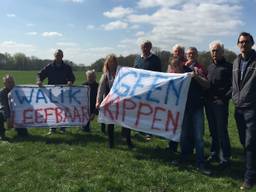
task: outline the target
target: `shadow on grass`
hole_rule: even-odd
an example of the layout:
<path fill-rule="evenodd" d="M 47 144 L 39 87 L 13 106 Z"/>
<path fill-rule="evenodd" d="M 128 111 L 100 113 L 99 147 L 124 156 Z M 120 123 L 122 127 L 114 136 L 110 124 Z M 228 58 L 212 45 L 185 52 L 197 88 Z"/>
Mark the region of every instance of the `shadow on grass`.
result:
<path fill-rule="evenodd" d="M 65 132 L 67 133 L 61 134 L 46 135 L 30 134 L 27 136 L 26 137 L 16 136 L 10 139 L 9 140 L 10 143 L 23 142 L 40 142 L 48 144 L 59 144 L 78 145 L 86 145 L 89 143 L 98 143 L 107 142 L 107 140 L 105 136 L 94 133 L 81 133 L 79 132 L 75 133 L 69 132 Z"/>
<path fill-rule="evenodd" d="M 174 160 L 178 160 L 180 154 L 178 153 L 173 153 L 164 148 L 156 147 L 145 147 L 145 145 L 136 145 L 136 149 L 134 152 L 134 157 L 139 160 L 147 160 L 160 162 L 168 164 L 171 166 L 176 166 L 180 171 L 184 171 L 184 170 L 193 172 L 197 169 L 194 165 L 195 163 L 195 159 L 194 155 L 187 165 L 179 165 L 181 164 L 176 165 L 172 164 L 173 159 Z M 231 178 L 235 180 L 241 180 L 243 179 L 244 171 L 244 156 L 243 149 L 241 148 L 232 148 L 232 154 L 233 154 L 231 162 L 231 166 L 225 169 L 221 169 L 218 164 L 219 163 L 215 163 L 210 165 L 206 165 L 212 173 L 211 176 L 212 177 L 216 178 L 221 177 L 227 177 Z"/>

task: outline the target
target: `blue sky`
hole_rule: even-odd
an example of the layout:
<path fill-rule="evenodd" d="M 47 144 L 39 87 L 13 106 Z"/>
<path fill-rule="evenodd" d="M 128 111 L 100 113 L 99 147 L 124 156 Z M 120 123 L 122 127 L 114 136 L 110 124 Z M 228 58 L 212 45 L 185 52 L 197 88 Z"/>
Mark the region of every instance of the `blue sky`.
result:
<path fill-rule="evenodd" d="M 1 10 L 0 17 L 1 28 L 0 33 L 0 53 L 8 52 L 12 54 L 18 52 L 22 52 L 29 56 L 35 56 L 44 59 L 52 59 L 54 50 L 58 47 L 64 51 L 64 58 L 71 60 L 79 64 L 89 65 L 99 58 L 104 57 L 108 54 L 113 53 L 117 55 L 126 55 L 140 52 L 139 45 L 144 40 L 151 40 L 154 46 L 164 50 L 170 50 L 173 45 L 177 43 L 187 46 L 196 46 L 199 51 L 208 50 L 208 44 L 213 40 L 221 40 L 224 44 L 226 48 L 238 52 L 236 45 L 237 35 L 242 31 L 250 32 L 255 38 L 256 28 L 254 19 L 256 18 L 256 0 L 136 0 L 41 0 L 1 0 L 0 3 Z"/>

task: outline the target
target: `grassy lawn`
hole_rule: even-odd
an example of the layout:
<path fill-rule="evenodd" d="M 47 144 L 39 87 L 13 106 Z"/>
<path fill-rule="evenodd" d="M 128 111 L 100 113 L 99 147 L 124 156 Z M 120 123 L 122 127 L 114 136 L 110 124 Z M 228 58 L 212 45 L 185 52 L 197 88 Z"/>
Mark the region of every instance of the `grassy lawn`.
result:
<path fill-rule="evenodd" d="M 48 191 L 71 192 L 85 192 L 90 191 L 103 192 L 107 191 L 112 192 L 116 192 L 127 191 L 132 192 L 136 191 L 141 192 L 182 192 L 187 191 L 218 192 L 231 192 L 238 191 L 243 177 L 244 166 L 243 159 L 243 152 L 241 147 L 239 141 L 233 116 L 233 106 L 230 106 L 229 130 L 232 148 L 232 167 L 228 170 L 219 170 L 215 163 L 211 168 L 214 174 L 211 176 L 206 176 L 196 171 L 193 166 L 183 167 L 173 166 L 170 161 L 179 157 L 169 153 L 166 149 L 168 142 L 163 139 L 155 137 L 150 141 L 146 142 L 143 137 L 135 132 L 132 133 L 132 140 L 136 148 L 129 150 L 120 135 L 120 129 L 118 126 L 115 131 L 115 148 L 110 150 L 107 146 L 107 136 L 102 133 L 95 119 L 92 125 L 93 127 L 91 133 L 84 133 L 80 131 L 78 127 L 68 129 L 66 134 L 57 134 L 46 137 L 47 129 L 29 129 L 30 137 L 24 139 L 17 138 L 14 130 L 7 130 L 7 136 L 10 140 L 0 142 L 0 191 L 6 192 L 11 191 L 29 191 L 44 192 Z M 36 72 L 19 72 L 11 71 L 9 73 L 15 76 L 17 84 L 33 84 L 36 80 Z M 205 131 L 206 155 L 208 155 L 210 143 L 208 127 L 206 126 Z M 84 81 L 84 72 L 76 72 L 76 84 L 79 85 Z M 8 71 L 0 71 L 1 78 Z"/>

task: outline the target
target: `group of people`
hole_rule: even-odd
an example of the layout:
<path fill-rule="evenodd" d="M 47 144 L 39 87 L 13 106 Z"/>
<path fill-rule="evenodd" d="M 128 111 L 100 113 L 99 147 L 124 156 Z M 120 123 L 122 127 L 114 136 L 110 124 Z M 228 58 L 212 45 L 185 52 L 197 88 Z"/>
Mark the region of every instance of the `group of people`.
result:
<path fill-rule="evenodd" d="M 209 49 L 211 56 L 211 63 L 207 69 L 197 61 L 198 52 L 196 47 L 190 47 L 186 49 L 182 46 L 177 44 L 173 48 L 167 71 L 169 73 L 191 73 L 192 77 L 191 83 L 189 89 L 180 138 L 180 158 L 172 163 L 187 163 L 195 148 L 196 162 L 197 168 L 205 174 L 210 174 L 210 171 L 205 168 L 204 141 L 204 113 L 207 117 L 211 138 L 211 152 L 207 162 L 218 161 L 221 169 L 225 169 L 230 167 L 231 148 L 228 130 L 229 102 L 231 97 L 235 105 L 235 118 L 238 129 L 240 141 L 243 146 L 245 153 L 245 168 L 244 181 L 240 189 L 245 189 L 252 188 L 256 181 L 256 72 L 256 53 L 253 48 L 254 42 L 252 35 L 246 32 L 242 32 L 238 37 L 237 43 L 240 53 L 233 63 L 233 65 L 225 60 L 223 43 L 219 41 L 214 41 L 209 44 Z M 116 56 L 112 54 L 106 57 L 104 64 L 103 71 L 99 84 L 96 81 L 96 76 L 95 71 L 86 71 L 87 80 L 84 84 L 90 86 L 90 120 L 94 118 L 102 101 L 110 91 L 119 68 L 118 62 Z M 48 79 L 48 84 L 53 85 L 57 85 L 62 84 L 71 85 L 75 82 L 75 77 L 70 66 L 63 62 L 63 51 L 57 50 L 54 55 L 55 59 L 38 73 L 37 85 L 42 87 L 44 79 Z M 134 67 L 141 69 L 162 72 L 162 66 L 159 57 L 151 52 L 152 44 L 150 41 L 144 41 L 141 46 L 141 55 L 136 58 L 134 62 Z M 10 125 L 10 111 L 8 105 L 8 94 L 15 83 L 13 77 L 7 75 L 3 78 L 4 86 L 0 93 L 0 139 L 5 139 L 4 128 L 4 120 Z M 109 147 L 114 148 L 114 124 L 106 125 L 102 124 L 101 126 L 103 133 L 107 125 L 107 132 L 109 140 Z M 126 139 L 129 148 L 133 147 L 131 140 L 131 133 L 130 129 L 123 127 L 122 134 Z M 177 152 L 178 143 L 173 141 L 169 141 L 169 149 L 173 152 Z M 90 131 L 90 121 L 81 128 L 85 131 Z M 27 134 L 26 129 L 17 129 L 18 134 Z M 52 134 L 56 132 L 56 128 L 51 128 L 48 134 Z M 144 135 L 146 139 L 150 141 L 150 135 Z M 60 131 L 65 133 L 65 127 L 61 127 Z"/>

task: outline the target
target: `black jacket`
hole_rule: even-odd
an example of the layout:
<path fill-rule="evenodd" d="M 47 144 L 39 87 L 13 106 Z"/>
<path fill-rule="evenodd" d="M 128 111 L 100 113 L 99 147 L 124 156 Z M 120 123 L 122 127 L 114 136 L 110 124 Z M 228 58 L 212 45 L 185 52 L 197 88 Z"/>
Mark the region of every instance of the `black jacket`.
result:
<path fill-rule="evenodd" d="M 143 58 L 140 56 L 135 59 L 134 67 L 136 68 L 148 70 L 154 71 L 161 72 L 161 61 L 158 56 L 157 56 L 153 54 L 152 53 L 149 57 L 145 58 Z"/>
<path fill-rule="evenodd" d="M 10 116 L 10 109 L 8 101 L 8 95 L 10 91 L 10 90 L 6 88 L 2 88 L 4 89 L 1 89 L 0 94 L 0 113 L 2 113 L 4 117 L 4 119 L 9 118 Z"/>
<path fill-rule="evenodd" d="M 248 64 L 247 66 L 242 80 L 240 80 L 240 72 L 241 74 L 240 67 L 241 55 L 238 56 L 235 60 L 233 64 L 233 68 L 232 89 L 232 98 L 236 107 L 242 107 L 240 108 L 247 107 L 256 107 L 256 53 L 253 49 L 250 58 L 249 56 Z"/>
<path fill-rule="evenodd" d="M 208 72 L 207 78 L 210 84 L 210 87 L 208 91 L 208 98 L 210 101 L 219 100 L 226 102 L 231 98 L 231 94 L 232 90 L 231 91 L 232 83 L 232 64 L 225 61 L 224 57 L 221 61 L 217 62 L 217 64 L 212 63 L 209 65 L 207 70 Z"/>
<path fill-rule="evenodd" d="M 50 85 L 54 85 L 67 84 L 68 81 L 72 81 L 73 82 L 75 81 L 75 77 L 72 71 L 72 68 L 68 65 L 63 62 L 60 66 L 58 66 L 53 62 L 44 67 L 38 74 L 38 78 L 41 82 L 42 81 L 47 78 L 48 78 L 48 84 Z"/>
<path fill-rule="evenodd" d="M 96 82 L 85 82 L 81 85 L 86 85 L 90 87 L 90 113 L 93 114 L 97 114 L 98 112 L 96 108 L 96 100 L 98 89 L 98 83 Z"/>

